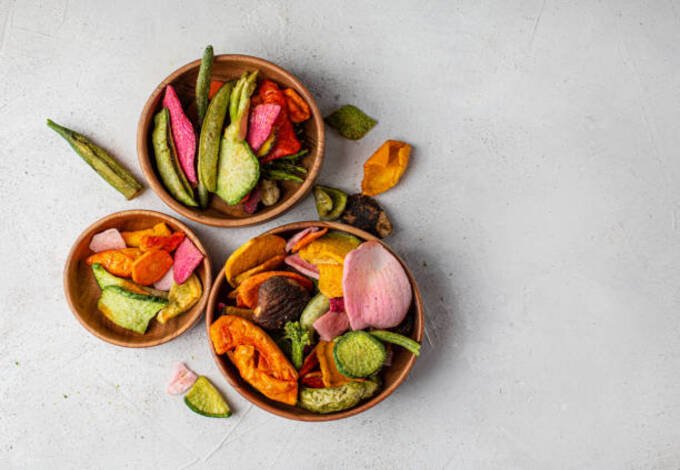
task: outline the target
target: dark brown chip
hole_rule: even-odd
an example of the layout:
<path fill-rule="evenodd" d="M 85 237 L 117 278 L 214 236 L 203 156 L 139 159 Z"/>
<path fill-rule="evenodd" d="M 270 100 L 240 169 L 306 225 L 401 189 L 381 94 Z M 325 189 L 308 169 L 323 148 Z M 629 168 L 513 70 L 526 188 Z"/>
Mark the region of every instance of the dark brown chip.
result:
<path fill-rule="evenodd" d="M 294 280 L 281 276 L 275 276 L 262 283 L 258 290 L 258 303 L 253 316 L 253 320 L 262 327 L 269 330 L 274 330 L 281 329 L 289 321 L 295 320 L 299 317 L 309 300 L 310 296 L 306 289 Z"/>
<path fill-rule="evenodd" d="M 374 198 L 360 194 L 355 194 L 348 197 L 346 208 L 341 217 L 343 222 L 373 234 L 381 238 L 384 238 L 392 233 L 393 227 L 386 213 Z"/>

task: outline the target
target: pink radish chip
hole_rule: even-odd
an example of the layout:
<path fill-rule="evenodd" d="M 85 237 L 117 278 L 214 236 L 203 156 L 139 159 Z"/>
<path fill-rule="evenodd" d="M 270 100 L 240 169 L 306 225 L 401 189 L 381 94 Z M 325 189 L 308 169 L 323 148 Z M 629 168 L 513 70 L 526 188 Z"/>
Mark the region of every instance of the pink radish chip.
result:
<path fill-rule="evenodd" d="M 407 314 L 412 298 L 412 289 L 408 278 L 402 266 L 395 256 L 376 241 L 367 241 L 347 254 L 344 261 L 343 281 L 344 305 L 352 330 L 359 330 L 370 326 L 383 329 L 397 326 Z"/>
<path fill-rule="evenodd" d="M 177 395 L 184 393 L 194 384 L 198 377 L 194 372 L 187 368 L 184 363 L 178 362 L 173 366 L 173 375 L 169 384 L 166 390 L 168 394 Z"/>
<path fill-rule="evenodd" d="M 255 213 L 256 210 L 261 199 L 261 191 L 258 185 L 249 195 L 247 200 L 243 204 L 243 209 L 246 213 L 251 214 Z"/>
<path fill-rule="evenodd" d="M 347 314 L 343 311 L 339 312 L 329 311 L 317 319 L 313 324 L 314 329 L 319 333 L 321 340 L 326 341 L 331 341 L 336 337 L 347 331 L 350 325 Z"/>
<path fill-rule="evenodd" d="M 316 266 L 305 261 L 297 254 L 288 256 L 284 260 L 284 262 L 306 276 L 316 279 L 319 279 L 319 271 Z"/>
<path fill-rule="evenodd" d="M 279 115 L 282 107 L 277 104 L 268 103 L 256 106 L 251 110 L 247 135 L 247 142 L 254 151 L 258 151 L 271 134 L 274 123 Z"/>
<path fill-rule="evenodd" d="M 174 270 L 172 266 L 170 268 L 161 279 L 154 284 L 154 288 L 159 290 L 168 291 L 173 286 Z"/>
<path fill-rule="evenodd" d="M 288 241 L 286 245 L 286 251 L 288 252 L 292 251 L 293 247 L 303 238 L 308 234 L 314 232 L 318 231 L 320 229 L 317 227 L 309 227 L 297 233 L 292 237 Z"/>
<path fill-rule="evenodd" d="M 184 112 L 180 101 L 173 87 L 168 84 L 163 100 L 163 106 L 169 109 L 172 134 L 177 151 L 178 157 L 181 167 L 189 182 L 195 185 L 197 181 L 195 166 L 196 138 L 193 126 Z"/>
<path fill-rule="evenodd" d="M 345 312 L 344 302 L 344 298 L 342 297 L 335 297 L 337 298 L 333 298 L 329 299 L 330 307 L 329 311 L 334 312 Z"/>
<path fill-rule="evenodd" d="M 201 252 L 191 241 L 187 236 L 182 242 L 176 250 L 174 255 L 173 274 L 174 282 L 178 284 L 182 284 L 188 279 L 204 258 L 204 256 Z"/>
<path fill-rule="evenodd" d="M 97 252 L 126 248 L 126 244 L 119 231 L 115 227 L 96 234 L 92 238 L 89 247 L 92 251 Z"/>

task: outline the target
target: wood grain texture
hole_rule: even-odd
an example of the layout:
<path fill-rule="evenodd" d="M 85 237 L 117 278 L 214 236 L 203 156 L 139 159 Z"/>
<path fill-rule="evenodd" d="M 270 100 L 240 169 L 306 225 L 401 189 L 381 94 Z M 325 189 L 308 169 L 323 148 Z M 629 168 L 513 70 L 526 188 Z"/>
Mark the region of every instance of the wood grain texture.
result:
<path fill-rule="evenodd" d="M 151 139 L 154 115 L 161 109 L 164 90 L 168 84 L 173 85 L 190 119 L 196 124 L 197 114 L 194 97 L 194 88 L 201 60 L 196 60 L 181 67 L 172 73 L 157 86 L 145 104 L 138 124 L 137 141 L 138 160 L 147 181 L 155 193 L 171 208 L 178 213 L 194 221 L 212 226 L 231 227 L 245 226 L 264 222 L 280 215 L 292 207 L 309 193 L 320 170 L 323 159 L 325 139 L 323 118 L 312 95 L 295 76 L 275 64 L 259 58 L 245 55 L 216 55 L 214 61 L 211 76 L 213 80 L 231 80 L 239 78 L 245 71 L 259 70 L 259 79 L 270 79 L 284 87 L 290 87 L 296 90 L 310 106 L 312 118 L 304 123 L 304 145 L 310 152 L 299 163 L 309 171 L 302 184 L 286 181 L 280 182 L 281 198 L 275 205 L 262 208 L 254 214 L 249 214 L 243 211 L 240 206 L 229 206 L 216 195 L 212 195 L 209 207 L 205 210 L 187 207 L 175 200 L 165 188 L 160 180 L 156 170 Z"/>
<path fill-rule="evenodd" d="M 192 327 L 199 319 L 206 305 L 212 282 L 210 263 L 206 252 L 197 236 L 185 225 L 173 217 L 155 211 L 141 210 L 131 210 L 114 213 L 99 220 L 84 231 L 75 242 L 68 256 L 64 270 L 64 287 L 66 298 L 73 313 L 80 323 L 91 333 L 104 341 L 120 346 L 136 348 L 149 347 L 165 343 L 177 337 Z M 85 259 L 94 252 L 88 248 L 93 235 L 110 228 L 115 228 L 121 231 L 131 231 L 149 228 L 164 221 L 173 231 L 182 231 L 204 255 L 204 259 L 195 272 L 203 287 L 203 293 L 197 304 L 190 310 L 162 324 L 153 319 L 149 324 L 147 331 L 142 335 L 120 327 L 109 320 L 97 309 L 97 302 L 101 294 L 101 290 L 95 280 L 90 266 L 85 263 Z"/>
<path fill-rule="evenodd" d="M 218 306 L 219 302 L 230 303 L 226 296 L 232 288 L 226 280 L 223 268 L 218 275 L 211 290 L 206 312 L 206 330 L 211 352 L 221 372 L 232 386 L 245 398 L 257 406 L 271 413 L 285 418 L 302 421 L 332 421 L 356 415 L 378 404 L 390 395 L 407 377 L 416 360 L 415 356 L 402 348 L 393 347 L 394 354 L 391 365 L 381 372 L 382 386 L 378 394 L 353 408 L 339 412 L 327 414 L 317 414 L 297 407 L 285 405 L 266 398 L 242 379 L 238 371 L 225 355 L 218 355 L 210 340 L 209 327 L 219 316 Z M 401 258 L 395 253 L 381 240 L 368 233 L 350 226 L 332 222 L 306 221 L 288 224 L 272 229 L 264 234 L 275 234 L 288 238 L 298 231 L 311 226 L 324 227 L 349 233 L 365 241 L 376 240 L 392 253 L 401 262 L 410 281 L 413 291 L 413 299 L 407 317 L 412 315 L 413 325 L 410 337 L 419 342 L 423 340 L 424 326 L 424 311 L 422 299 L 417 283 L 412 273 Z"/>

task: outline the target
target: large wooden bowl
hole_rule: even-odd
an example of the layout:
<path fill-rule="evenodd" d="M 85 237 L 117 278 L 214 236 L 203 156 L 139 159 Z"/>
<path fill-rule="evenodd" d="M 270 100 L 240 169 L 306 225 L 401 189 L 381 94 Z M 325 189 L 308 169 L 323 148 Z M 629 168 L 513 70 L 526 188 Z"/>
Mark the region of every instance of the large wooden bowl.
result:
<path fill-rule="evenodd" d="M 205 210 L 185 206 L 173 198 L 163 185 L 157 173 L 151 140 L 154 116 L 162 107 L 162 100 L 165 88 L 169 84 L 173 85 L 190 119 L 196 124 L 197 114 L 194 97 L 195 84 L 201 60 L 196 60 L 179 68 L 162 81 L 156 88 L 146 102 L 138 124 L 137 141 L 138 158 L 143 172 L 153 191 L 171 208 L 178 213 L 194 221 L 212 226 L 233 227 L 250 225 L 264 222 L 284 213 L 308 194 L 320 170 L 323 158 L 325 137 L 323 118 L 312 95 L 295 76 L 277 65 L 260 58 L 243 55 L 217 55 L 214 59 L 211 78 L 225 81 L 239 78 L 244 71 L 259 70 L 258 79 L 270 79 L 282 86 L 293 88 L 310 106 L 312 117 L 304 123 L 304 144 L 310 151 L 299 163 L 309 171 L 302 185 L 288 181 L 278 182 L 281 189 L 281 198 L 275 205 L 262 208 L 254 214 L 245 213 L 240 206 L 229 206 L 216 195 L 212 195 L 210 206 Z"/>
<path fill-rule="evenodd" d="M 141 210 L 130 210 L 111 214 L 99 220 L 87 228 L 79 237 L 74 244 L 67 259 L 64 271 L 64 284 L 65 294 L 70 307 L 78 321 L 91 333 L 102 340 L 120 346 L 138 348 L 155 346 L 172 340 L 191 328 L 199 319 L 206 306 L 212 281 L 210 263 L 206 252 L 197 236 L 185 225 L 173 217 L 155 211 Z M 85 263 L 85 259 L 94 252 L 88 248 L 93 235 L 109 228 L 116 228 L 121 231 L 131 231 L 149 228 L 164 221 L 173 231 L 182 230 L 186 235 L 204 255 L 204 259 L 195 272 L 203 285 L 203 293 L 198 303 L 190 310 L 170 320 L 163 325 L 153 319 L 150 323 L 147 331 L 142 335 L 117 326 L 98 310 L 97 304 L 101 291 L 94 278 L 91 268 Z"/>
<path fill-rule="evenodd" d="M 416 356 L 401 348 L 395 346 L 392 364 L 381 373 L 383 383 L 380 392 L 376 395 L 353 408 L 339 412 L 327 414 L 316 414 L 300 408 L 273 401 L 264 396 L 242 379 L 237 369 L 226 356 L 217 354 L 209 338 L 209 327 L 219 317 L 218 304 L 226 300 L 231 287 L 226 281 L 224 269 L 222 269 L 215 280 L 210 295 L 206 312 L 206 327 L 211 351 L 219 368 L 230 384 L 245 398 L 262 409 L 285 418 L 302 421 L 332 421 L 352 416 L 367 410 L 387 398 L 407 377 L 416 360 Z M 418 342 L 422 342 L 424 327 L 424 312 L 421 295 L 413 275 L 404 262 L 385 243 L 368 233 L 347 225 L 329 222 L 309 221 L 288 224 L 271 230 L 265 233 L 281 235 L 286 238 L 298 231 L 311 226 L 325 227 L 349 233 L 365 241 L 376 240 L 398 258 L 408 275 L 413 291 L 413 299 L 408 315 L 412 315 L 413 323 L 411 337 Z"/>

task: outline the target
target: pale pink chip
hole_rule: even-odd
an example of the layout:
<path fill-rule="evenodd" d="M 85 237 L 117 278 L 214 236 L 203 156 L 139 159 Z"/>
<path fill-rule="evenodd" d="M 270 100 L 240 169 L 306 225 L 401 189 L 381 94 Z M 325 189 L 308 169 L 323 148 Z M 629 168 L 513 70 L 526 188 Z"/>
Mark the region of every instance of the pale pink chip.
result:
<path fill-rule="evenodd" d="M 271 135 L 274 123 L 278 117 L 281 110 L 281 106 L 277 104 L 268 103 L 255 106 L 250 113 L 249 124 L 247 134 L 247 142 L 254 151 L 258 151 L 264 143 Z"/>
<path fill-rule="evenodd" d="M 177 395 L 184 393 L 194 384 L 198 377 L 194 372 L 187 368 L 185 364 L 180 362 L 176 362 L 173 368 L 173 374 L 169 384 L 168 385 L 166 390 L 168 394 Z"/>
<path fill-rule="evenodd" d="M 189 182 L 195 185 L 197 181 L 195 165 L 196 141 L 196 137 L 193 126 L 191 122 L 183 111 L 181 103 L 173 87 L 168 84 L 163 100 L 163 106 L 169 110 L 172 133 L 178 157 L 181 167 Z"/>
<path fill-rule="evenodd" d="M 292 267 L 301 273 L 307 276 L 315 279 L 319 279 L 319 271 L 316 266 L 305 261 L 297 254 L 287 256 L 284 260 L 286 264 Z"/>
<path fill-rule="evenodd" d="M 173 263 L 174 272 L 173 276 L 175 283 L 180 284 L 184 283 L 203 260 L 204 256 L 201 252 L 191 241 L 187 236 L 182 242 L 176 250 L 174 256 L 174 265 Z"/>
<path fill-rule="evenodd" d="M 288 241 L 286 245 L 286 251 L 290 252 L 297 243 L 308 234 L 319 230 L 319 228 L 313 226 L 305 229 L 297 233 L 292 237 Z"/>
<path fill-rule="evenodd" d="M 174 280 L 173 281 L 174 275 L 174 270 L 172 266 L 170 268 L 161 279 L 154 284 L 154 288 L 159 290 L 168 291 L 172 287 Z"/>
<path fill-rule="evenodd" d="M 126 248 L 126 244 L 119 231 L 114 228 L 110 228 L 93 236 L 89 246 L 90 249 L 95 252 L 99 252 L 109 250 L 113 250 Z"/>
<path fill-rule="evenodd" d="M 370 327 L 385 329 L 397 326 L 406 316 L 412 300 L 412 289 L 407 275 L 397 258 L 393 255 L 377 241 L 367 241 L 348 253 L 344 261 L 343 280 L 344 305 L 351 326 L 354 331 Z"/>
<path fill-rule="evenodd" d="M 343 311 L 338 312 L 336 311 L 329 311 L 317 319 L 312 325 L 319 334 L 321 340 L 326 341 L 330 341 L 348 330 L 350 325 L 347 314 Z"/>

